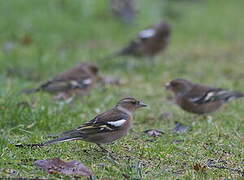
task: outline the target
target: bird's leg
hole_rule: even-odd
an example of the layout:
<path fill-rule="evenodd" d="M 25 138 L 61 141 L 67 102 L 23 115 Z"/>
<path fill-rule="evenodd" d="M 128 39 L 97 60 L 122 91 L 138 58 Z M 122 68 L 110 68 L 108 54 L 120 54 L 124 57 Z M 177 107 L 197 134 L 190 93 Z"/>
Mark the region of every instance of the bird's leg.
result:
<path fill-rule="evenodd" d="M 109 151 L 104 148 L 104 147 L 99 144 L 96 145 L 101 149 L 102 149 L 103 152 L 110 153 Z"/>
<path fill-rule="evenodd" d="M 99 144 L 97 144 L 99 148 L 101 148 L 103 152 L 107 153 L 113 160 L 117 160 L 116 159 L 112 154 L 111 152 L 107 150 L 102 146 Z"/>

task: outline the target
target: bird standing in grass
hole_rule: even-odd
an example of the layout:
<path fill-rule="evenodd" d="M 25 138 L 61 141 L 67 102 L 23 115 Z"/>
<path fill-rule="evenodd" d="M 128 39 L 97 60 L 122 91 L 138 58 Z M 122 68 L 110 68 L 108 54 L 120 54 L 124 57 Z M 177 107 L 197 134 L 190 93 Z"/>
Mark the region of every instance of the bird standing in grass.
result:
<path fill-rule="evenodd" d="M 64 132 L 65 133 L 60 134 L 58 138 L 39 144 L 38 144 L 15 145 L 23 147 L 26 146 L 44 146 L 55 143 L 65 141 L 78 140 L 82 140 L 90 142 L 95 143 L 101 148 L 106 151 L 101 145 L 102 144 L 110 143 L 126 135 L 131 127 L 133 118 L 133 114 L 137 109 L 147 106 L 141 101 L 137 100 L 133 98 L 124 98 L 119 101 L 115 107 L 105 112 L 98 115 L 90 121 L 72 130 Z"/>
<path fill-rule="evenodd" d="M 155 56 L 160 52 L 166 48 L 169 42 L 170 38 L 171 30 L 170 25 L 163 21 L 158 24 L 154 25 L 151 27 L 141 31 L 134 40 L 131 41 L 128 46 L 127 46 L 120 51 L 114 54 L 112 57 L 123 56 L 145 57 L 147 57 L 151 59 Z"/>
<path fill-rule="evenodd" d="M 25 93 L 34 93 L 40 91 L 48 92 L 48 93 L 56 95 L 55 99 L 67 99 L 67 98 L 78 94 L 87 95 L 95 84 L 98 78 L 98 68 L 94 65 L 90 63 L 83 63 L 79 64 L 73 68 L 65 72 L 60 74 L 51 80 L 39 86 L 38 88 L 29 90 L 24 90 Z"/>
<path fill-rule="evenodd" d="M 202 114 L 211 113 L 216 111 L 224 104 L 232 100 L 237 98 L 244 97 L 244 94 L 236 91 L 229 91 L 224 89 L 218 88 L 214 88 L 203 85 L 193 83 L 187 80 L 181 79 L 175 79 L 170 82 L 166 84 L 166 88 L 174 93 L 175 97 L 176 104 L 181 107 L 185 111 L 197 114 Z"/>

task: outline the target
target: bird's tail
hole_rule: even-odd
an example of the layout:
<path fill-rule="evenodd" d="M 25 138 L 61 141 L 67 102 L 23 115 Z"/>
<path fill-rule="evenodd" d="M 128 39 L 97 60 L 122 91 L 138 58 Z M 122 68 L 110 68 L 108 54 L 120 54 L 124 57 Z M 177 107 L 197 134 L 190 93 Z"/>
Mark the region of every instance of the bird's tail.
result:
<path fill-rule="evenodd" d="M 201 104 L 217 101 L 223 101 L 221 102 L 226 103 L 232 100 L 242 97 L 244 97 L 244 94 L 236 91 L 229 91 L 221 89 L 213 89 L 215 90 L 211 90 L 204 95 L 204 96 L 194 102 L 200 104 Z"/>
<path fill-rule="evenodd" d="M 99 59 L 99 60 L 103 61 L 110 60 L 116 58 L 120 56 L 124 56 L 128 54 L 126 50 L 125 49 L 121 49 L 123 50 L 120 50 L 105 56 Z"/>
<path fill-rule="evenodd" d="M 64 133 L 61 134 L 61 137 L 56 138 L 52 140 L 47 141 L 42 143 L 36 144 L 17 144 L 14 146 L 19 147 L 41 147 L 56 143 L 61 142 L 76 140 L 78 140 L 83 139 L 83 135 L 77 131 L 75 130 L 71 130 L 73 131 L 68 131 Z"/>
<path fill-rule="evenodd" d="M 232 91 L 228 93 L 227 92 L 224 96 L 223 94 L 223 98 L 226 102 L 239 98 L 244 97 L 244 94 L 236 91 Z"/>
<path fill-rule="evenodd" d="M 66 137 L 62 137 L 47 141 L 43 143 L 42 142 L 42 146 L 47 146 L 47 145 L 56 143 L 61 142 L 69 141 L 82 139 L 79 135 L 78 137 L 64 136 Z"/>

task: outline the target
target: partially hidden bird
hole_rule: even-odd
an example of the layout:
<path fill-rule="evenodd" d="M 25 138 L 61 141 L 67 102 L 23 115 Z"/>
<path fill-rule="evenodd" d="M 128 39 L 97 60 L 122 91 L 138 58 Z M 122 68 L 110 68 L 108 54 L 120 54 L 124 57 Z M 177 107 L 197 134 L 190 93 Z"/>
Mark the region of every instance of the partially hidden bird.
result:
<path fill-rule="evenodd" d="M 31 89 L 23 90 L 23 92 L 29 94 L 29 93 L 33 93 L 41 91 L 56 95 L 61 97 L 64 94 L 69 97 L 70 96 L 81 93 L 83 95 L 89 94 L 89 93 L 96 83 L 99 78 L 98 74 L 98 70 L 99 71 L 97 66 L 91 63 L 85 62 L 87 63 L 81 63 L 70 69 L 69 70 L 58 75 L 52 79 L 42 84 L 38 87 L 34 89 Z"/>
<path fill-rule="evenodd" d="M 167 23 L 164 21 L 162 21 L 158 24 L 152 25 L 152 26 L 139 32 L 134 40 L 133 40 L 126 46 L 120 50 L 121 51 L 116 52 L 107 58 L 114 58 L 120 56 L 126 56 L 143 57 L 147 57 L 151 59 L 157 55 L 162 51 L 168 46 L 170 40 L 171 30 L 171 26 Z"/>

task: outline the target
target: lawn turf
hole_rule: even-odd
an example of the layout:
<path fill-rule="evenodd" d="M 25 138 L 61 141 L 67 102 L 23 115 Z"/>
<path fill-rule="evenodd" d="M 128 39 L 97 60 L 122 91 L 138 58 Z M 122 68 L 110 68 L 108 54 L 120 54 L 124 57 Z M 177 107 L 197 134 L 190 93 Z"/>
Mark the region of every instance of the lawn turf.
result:
<path fill-rule="evenodd" d="M 51 0 L 32 1 L 22 0 L 0 1 L 0 104 L 0 177 L 48 178 L 57 179 L 70 177 L 59 175 L 49 175 L 32 164 L 36 160 L 57 157 L 66 160 L 77 160 L 90 167 L 98 179 L 237 179 L 243 177 L 244 155 L 244 122 L 243 99 L 232 102 L 213 115 L 213 121 L 208 121 L 202 117 L 183 112 L 166 98 L 170 95 L 164 88 L 163 84 L 174 78 L 179 77 L 219 87 L 244 91 L 244 45 L 243 0 L 167 0 L 140 0 L 138 7 L 139 13 L 134 24 L 126 25 L 109 13 L 107 1 L 103 0 Z M 81 141 L 61 143 L 42 148 L 17 148 L 12 144 L 21 143 L 36 143 L 46 140 L 46 135 L 55 134 L 73 128 L 91 119 L 98 113 L 111 108 L 121 97 L 132 96 L 144 100 L 150 107 L 136 112 L 133 130 L 124 138 L 106 147 L 118 158 L 116 163 L 103 153 L 93 144 Z M 34 87 L 82 61 L 90 61 L 98 64 L 102 74 L 118 76 L 125 80 L 126 84 L 119 87 L 113 86 L 101 87 L 94 89 L 91 95 L 70 105 L 53 102 L 50 95 L 43 93 L 39 93 L 28 96 L 20 93 L 21 89 Z M 155 22 L 164 19 L 172 24 L 172 37 L 170 45 L 167 50 L 155 58 L 152 64 L 146 59 L 138 60 L 131 57 L 120 57 L 110 60 L 101 59 L 124 46 L 140 30 Z M 172 132 L 176 120 L 189 127 L 187 132 L 180 134 L 176 134 Z M 155 139 L 147 136 L 143 131 L 155 128 L 166 132 L 160 137 Z M 214 166 L 210 166 L 210 162 L 216 162 Z M 168 117 L 161 115 L 167 113 Z M 34 107 L 28 107 L 27 103 Z"/>

